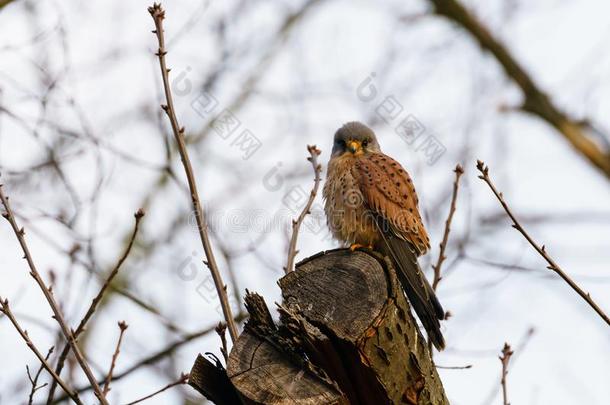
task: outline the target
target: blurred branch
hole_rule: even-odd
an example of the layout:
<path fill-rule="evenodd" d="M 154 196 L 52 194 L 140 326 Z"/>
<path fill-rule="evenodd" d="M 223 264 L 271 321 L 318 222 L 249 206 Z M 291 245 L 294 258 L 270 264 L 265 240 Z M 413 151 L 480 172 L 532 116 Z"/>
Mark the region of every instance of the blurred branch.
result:
<path fill-rule="evenodd" d="M 606 224 L 610 223 L 610 212 L 606 211 L 592 211 L 588 212 L 581 210 L 554 212 L 543 212 L 525 213 L 520 215 L 521 222 L 525 224 L 540 224 L 567 225 L 571 226 L 576 224 L 581 225 L 585 223 L 596 224 Z M 501 223 L 505 220 L 505 213 L 501 210 L 488 215 L 480 216 L 479 221 L 481 225 L 494 225 Z"/>
<path fill-rule="evenodd" d="M 11 3 L 15 1 L 16 0 L 0 0 L 0 10 Z"/>
<path fill-rule="evenodd" d="M 292 220 L 292 234 L 289 246 L 287 264 L 284 269 L 286 274 L 294 270 L 294 263 L 297 252 L 298 254 L 297 245 L 298 234 L 301 225 L 305 218 L 310 212 L 312 205 L 318 192 L 319 186 L 321 179 L 320 175 L 322 168 L 321 164 L 318 163 L 317 159 L 321 152 L 315 145 L 308 145 L 307 149 L 311 156 L 306 159 L 312 164 L 314 175 L 314 184 L 307 202 L 297 220 Z"/>
<path fill-rule="evenodd" d="M 524 99 L 521 109 L 538 117 L 552 126 L 582 155 L 610 180 L 610 151 L 604 151 L 585 134 L 586 127 L 571 118 L 551 101 L 548 95 L 544 93 L 500 41 L 469 11 L 457 0 L 428 0 L 434 5 L 436 14 L 443 16 L 456 23 L 472 35 L 483 49 L 491 53 L 503 68 L 505 72 L 522 90 Z"/>
<path fill-rule="evenodd" d="M 120 348 L 124 334 L 128 326 L 124 321 L 118 323 L 120 331 L 119 337 L 117 343 L 114 354 L 113 354 L 109 371 L 105 380 L 103 391 L 104 395 L 107 395 L 110 390 L 110 383 L 112 379 L 113 372 L 120 352 Z"/>
<path fill-rule="evenodd" d="M 246 103 L 253 94 L 252 90 L 266 69 L 278 55 L 290 34 L 295 28 L 299 26 L 298 22 L 302 20 L 311 8 L 322 1 L 320 0 L 309 0 L 294 12 L 286 16 L 277 33 L 271 37 L 275 38 L 266 48 L 257 50 L 257 54 L 263 55 L 251 74 L 240 87 L 241 91 L 230 104 L 229 110 L 236 114 Z M 171 172 L 171 162 L 176 149 L 169 147 L 168 137 L 163 136 L 166 152 L 166 170 L 162 170 L 153 182 L 154 186 L 143 196 L 139 205 L 145 209 L 152 207 L 158 197 L 163 195 L 165 187 L 170 184 L 170 180 L 174 180 L 177 186 L 182 189 L 182 183 L 178 183 Z M 165 326 L 174 331 L 180 330 L 155 308 L 137 297 L 129 291 L 129 282 L 125 280 L 126 284 L 123 288 L 111 284 L 110 291 L 121 295 L 147 311 L 159 317 Z M 202 129 L 187 138 L 188 145 L 198 146 L 205 140 L 212 129 L 211 122 Z M 221 76 L 220 72 L 212 74 L 206 82 L 206 88 L 214 82 L 219 81 Z M 96 275 L 100 277 L 95 267 L 79 259 L 80 263 Z M 243 314 L 236 314 L 235 319 L 243 319 Z M 105 302 L 110 302 L 111 294 L 107 294 Z M 238 289 L 233 289 L 236 299 L 239 294 Z M 163 133 L 163 127 L 159 124 L 159 131 Z M 276 265 L 269 268 L 276 271 Z M 268 267 L 268 263 L 263 263 Z M 255 251 L 255 255 L 259 254 Z"/>
<path fill-rule="evenodd" d="M 18 240 L 30 269 L 30 274 L 34 279 L 42 291 L 46 299 L 54 314 L 54 318 L 58 323 L 73 352 L 76 359 L 91 385 L 99 401 L 104 405 L 109 405 L 102 393 L 101 389 L 80 349 L 72 332 L 68 326 L 50 288 L 48 288 L 38 272 L 24 237 L 25 232 L 23 228 L 19 228 L 9 204 L 8 199 L 4 194 L 0 184 L 0 199 L 6 211 L 3 215 L 9 222 Z"/>
<path fill-rule="evenodd" d="M 49 383 L 45 383 L 39 386 L 38 385 L 38 380 L 45 366 L 41 363 L 34 377 L 31 376 L 30 371 L 28 366 L 26 364 L 26 369 L 29 380 L 32 386 L 28 400 L 28 404 L 31 405 L 33 402 L 33 398 L 36 392 L 40 389 L 46 387 Z M 50 357 L 54 350 L 54 347 L 52 346 L 47 353 L 44 359 L 48 362 L 49 357 Z"/>
<path fill-rule="evenodd" d="M 166 54 L 163 24 L 163 20 L 165 16 L 165 12 L 159 4 L 155 4 L 147 9 L 154 20 L 156 29 L 153 31 L 156 35 L 159 47 L 156 55 L 158 56 L 164 88 L 165 96 L 167 104 L 162 107 L 167 114 L 171 124 L 174 136 L 176 140 L 191 192 L 191 198 L 196 217 L 200 237 L 207 259 L 207 265 L 211 273 L 221 305 L 225 319 L 229 328 L 229 332 L 233 342 L 237 340 L 238 334 L 229 303 L 225 286 L 222 280 L 214 255 L 209 238 L 206 221 L 199 197 L 191 163 L 187 150 L 184 137 L 184 127 L 180 127 L 175 113 L 169 81 L 169 70 L 166 66 L 165 54 Z"/>
<path fill-rule="evenodd" d="M 138 297 L 131 291 L 130 291 L 121 285 L 114 285 L 117 284 L 121 284 L 115 282 L 108 287 L 108 290 L 114 292 L 130 301 L 137 306 L 153 315 L 159 319 L 160 324 L 167 328 L 169 330 L 176 333 L 184 334 L 184 329 L 177 325 L 159 310 L 150 303 L 145 302 L 144 300 Z M 107 301 L 108 296 L 106 295 L 104 301 Z"/>
<path fill-rule="evenodd" d="M 142 218 L 145 215 L 143 210 L 139 209 L 134 215 L 135 219 L 135 223 L 134 228 L 126 248 L 119 260 L 100 289 L 98 293 L 92 301 L 87 311 L 74 332 L 73 331 L 74 337 L 76 340 L 86 329 L 87 324 L 94 314 L 105 293 L 118 273 L 122 265 L 130 253 L 139 229 L 139 225 Z M 69 345 L 66 344 L 60 354 L 55 371 L 59 375 L 61 374 L 67 357 L 69 352 Z M 55 382 L 50 386 L 47 402 L 47 404 L 52 404 L 56 387 Z"/>
<path fill-rule="evenodd" d="M 547 253 L 545 249 L 545 245 L 539 246 L 529 235 L 517 220 L 505 201 L 502 194 L 496 189 L 489 176 L 489 169 L 482 161 L 477 160 L 477 169 L 482 173 L 479 177 L 488 185 L 506 212 L 513 222 L 512 227 L 522 234 L 529 243 L 544 259 L 549 264 L 547 268 L 555 272 L 575 291 L 585 300 L 606 323 L 610 326 L 610 319 L 589 295 L 589 293 L 584 292 L 555 262 Z"/>
<path fill-rule="evenodd" d="M 103 272 L 95 263 L 89 262 L 75 254 L 74 247 L 67 249 L 63 248 L 53 235 L 49 235 L 37 227 L 37 224 L 29 220 L 25 217 L 15 213 L 16 217 L 27 225 L 31 233 L 35 234 L 46 242 L 51 247 L 59 253 L 71 258 L 76 263 L 92 274 L 102 283 L 106 282 L 107 276 Z M 183 333 L 183 329 L 175 324 L 150 303 L 146 302 L 124 287 L 124 280 L 118 283 L 116 279 L 108 286 L 108 290 L 104 296 L 104 300 L 99 303 L 97 313 L 106 301 L 107 303 L 112 293 L 116 293 L 131 302 L 145 311 L 149 312 L 160 319 L 162 325 L 174 332 Z M 64 223 L 51 216 L 45 216 L 44 218 L 52 219 L 64 226 Z M 130 241 L 132 236 L 132 229 L 123 239 Z M 76 238 L 81 239 L 82 235 L 77 235 Z M 142 204 L 148 207 L 149 204 Z M 67 228 L 72 232 L 72 228 Z"/>
<path fill-rule="evenodd" d="M 143 359 L 138 361 L 120 373 L 113 376 L 112 381 L 117 381 L 128 376 L 144 367 L 153 365 L 172 355 L 183 346 L 214 331 L 217 325 L 189 334 L 182 339 L 171 343 L 165 347 Z M 82 386 L 75 391 L 80 394 L 91 390 L 91 386 Z M 246 319 L 247 314 L 238 314 L 235 319 L 236 322 L 240 322 Z M 52 403 L 55 404 L 59 403 L 65 400 L 65 397 L 60 397 Z"/>
<path fill-rule="evenodd" d="M 323 0 L 308 0 L 297 10 L 293 13 L 287 15 L 277 32 L 273 35 L 274 41 L 267 49 L 252 72 L 247 78 L 239 87 L 241 90 L 229 105 L 228 110 L 235 113 L 235 111 L 241 108 L 252 94 L 255 87 L 271 63 L 278 54 L 290 33 L 304 17 L 311 8 Z M 214 120 L 209 121 L 202 130 L 187 139 L 188 144 L 198 143 L 209 133 L 213 126 Z M 215 78 L 217 76 L 211 75 Z"/>
<path fill-rule="evenodd" d="M 142 402 L 151 398 L 175 386 L 180 385 L 187 384 L 189 378 L 189 374 L 183 372 L 178 380 L 171 383 L 159 390 L 147 396 L 127 404 L 125 405 L 133 405 Z"/>
<path fill-rule="evenodd" d="M 50 365 L 42 355 L 30 339 L 27 332 L 22 329 L 11 311 L 8 300 L 0 297 L 0 311 L 9 319 L 28 346 L 40 361 L 42 366 L 46 369 L 54 380 L 58 382 L 58 383 L 70 398 L 77 404 L 83 404 L 79 398 L 77 393 L 71 390 L 65 382 L 55 373 Z"/>
<path fill-rule="evenodd" d="M 503 405 L 510 405 L 508 401 L 507 388 L 506 379 L 508 372 L 508 367 L 511 357 L 513 353 L 509 344 L 505 343 L 502 351 L 502 355 L 499 357 L 501 361 L 502 367 L 501 383 L 503 395 Z"/>
<path fill-rule="evenodd" d="M 233 298 L 236 303 L 242 303 L 242 298 L 240 292 L 240 288 L 237 279 L 233 261 L 234 261 L 234 252 L 229 247 L 215 231 L 213 227 L 209 229 L 212 236 L 217 242 L 216 246 L 220 254 L 226 265 L 226 269 L 233 294 Z M 238 314 L 234 315 L 237 317 L 243 310 L 241 304 L 238 307 Z"/>
<path fill-rule="evenodd" d="M 441 240 L 439 254 L 436 265 L 433 265 L 434 275 L 432 286 L 434 291 L 436 291 L 438 284 L 442 278 L 441 275 L 441 268 L 443 263 L 446 258 L 445 253 L 446 248 L 450 231 L 451 224 L 456 207 L 457 196 L 459 188 L 459 181 L 461 176 L 464 172 L 462 167 L 458 164 L 454 169 L 455 177 L 455 181 L 454 181 L 449 213 L 445 223 L 445 227 L 442 242 Z"/>

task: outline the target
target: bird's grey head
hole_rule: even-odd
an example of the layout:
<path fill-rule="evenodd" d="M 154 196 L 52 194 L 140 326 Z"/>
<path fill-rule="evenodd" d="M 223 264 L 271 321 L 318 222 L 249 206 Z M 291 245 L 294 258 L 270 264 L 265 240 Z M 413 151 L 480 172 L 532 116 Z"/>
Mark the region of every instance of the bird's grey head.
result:
<path fill-rule="evenodd" d="M 359 122 L 354 121 L 345 124 L 337 130 L 334 136 L 334 140 L 332 152 L 332 156 L 335 157 L 348 153 L 355 155 L 359 155 L 372 152 L 380 152 L 380 147 L 374 132 L 370 128 Z"/>

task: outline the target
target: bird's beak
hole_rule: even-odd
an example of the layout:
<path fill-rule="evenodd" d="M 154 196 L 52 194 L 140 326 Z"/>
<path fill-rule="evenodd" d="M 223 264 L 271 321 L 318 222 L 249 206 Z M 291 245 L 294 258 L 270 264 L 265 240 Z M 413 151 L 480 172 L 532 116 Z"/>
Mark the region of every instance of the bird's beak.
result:
<path fill-rule="evenodd" d="M 351 140 L 347 142 L 347 148 L 352 154 L 356 154 L 357 152 L 361 150 L 362 147 L 360 142 L 355 140 Z"/>

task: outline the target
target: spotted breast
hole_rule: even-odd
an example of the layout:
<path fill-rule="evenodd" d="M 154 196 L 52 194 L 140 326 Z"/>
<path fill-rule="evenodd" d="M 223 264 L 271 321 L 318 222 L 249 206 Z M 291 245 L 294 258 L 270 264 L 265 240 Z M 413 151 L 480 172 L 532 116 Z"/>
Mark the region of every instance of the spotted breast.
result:
<path fill-rule="evenodd" d="M 360 175 L 359 170 L 361 166 L 359 157 L 345 155 L 331 160 L 327 170 L 327 179 L 323 191 L 323 195 L 325 202 L 325 209 L 328 225 L 334 237 L 347 245 L 356 244 L 367 246 L 372 246 L 378 241 L 380 236 L 376 225 L 375 218 L 365 202 L 363 193 L 360 188 Z"/>

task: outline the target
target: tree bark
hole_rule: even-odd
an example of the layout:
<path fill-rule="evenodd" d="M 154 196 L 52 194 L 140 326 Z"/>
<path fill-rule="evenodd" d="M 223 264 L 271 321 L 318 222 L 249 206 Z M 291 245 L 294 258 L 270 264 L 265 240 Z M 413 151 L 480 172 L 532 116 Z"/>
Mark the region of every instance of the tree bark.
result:
<path fill-rule="evenodd" d="M 278 404 L 425 404 L 444 405 L 448 402 L 425 341 L 417 326 L 390 262 L 376 253 L 339 249 L 315 255 L 298 264 L 295 271 L 279 280 L 284 303 L 278 306 L 280 321 L 276 325 L 261 296 L 247 293 L 246 303 L 250 318 L 230 355 L 226 372 L 219 364 L 212 366 L 226 375 L 226 381 L 243 403 Z M 191 384 L 215 403 L 232 403 L 211 391 L 217 391 L 219 378 L 201 378 L 205 374 L 209 375 L 210 362 L 200 357 L 191 374 Z"/>

